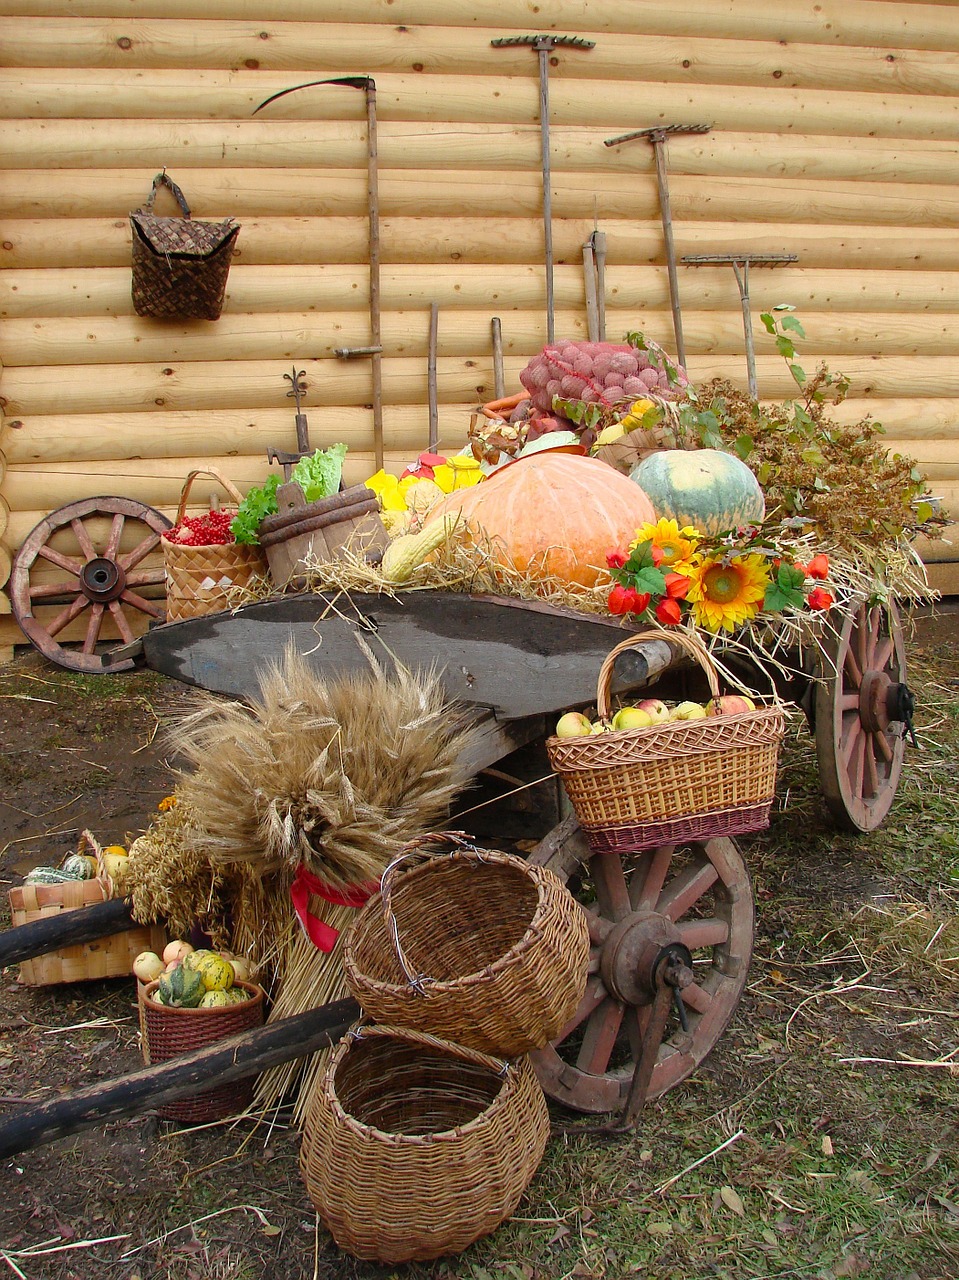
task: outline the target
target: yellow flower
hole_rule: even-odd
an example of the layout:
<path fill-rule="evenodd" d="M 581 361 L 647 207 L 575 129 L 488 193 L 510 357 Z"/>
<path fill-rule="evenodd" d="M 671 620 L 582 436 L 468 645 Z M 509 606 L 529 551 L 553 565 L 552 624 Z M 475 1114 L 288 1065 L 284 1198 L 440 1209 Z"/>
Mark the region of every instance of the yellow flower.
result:
<path fill-rule="evenodd" d="M 177 805 L 177 796 L 175 795 L 169 795 L 160 800 L 157 807 L 159 812 L 166 812 Z"/>
<path fill-rule="evenodd" d="M 768 569 L 764 558 L 758 555 L 747 555 L 734 558 L 727 564 L 715 559 L 706 559 L 690 574 L 691 582 L 687 598 L 692 605 L 694 622 L 711 632 L 717 632 L 722 628 L 732 631 L 755 616 L 760 611 L 769 581 Z"/>
<path fill-rule="evenodd" d="M 663 557 L 659 567 L 665 572 L 678 572 L 683 573 L 693 560 L 696 546 L 701 536 L 697 530 L 690 526 L 686 526 L 680 529 L 675 519 L 662 518 L 657 523 L 646 523 L 637 530 L 635 540 L 629 545 L 633 548 L 643 542 L 650 541 L 663 552 Z"/>

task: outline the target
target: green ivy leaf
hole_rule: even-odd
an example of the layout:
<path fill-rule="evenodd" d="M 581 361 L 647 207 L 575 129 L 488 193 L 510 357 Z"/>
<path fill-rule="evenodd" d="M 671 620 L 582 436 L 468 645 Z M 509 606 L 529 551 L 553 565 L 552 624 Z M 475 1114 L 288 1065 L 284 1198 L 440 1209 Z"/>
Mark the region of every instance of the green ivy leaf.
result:
<path fill-rule="evenodd" d="M 796 354 L 796 350 L 792 339 L 783 335 L 776 337 L 776 346 L 778 353 L 786 359 L 792 359 Z"/>
<path fill-rule="evenodd" d="M 642 569 L 633 577 L 633 584 L 638 592 L 646 592 L 655 597 L 662 596 L 666 592 L 665 576 L 660 570 L 651 567 Z"/>
<path fill-rule="evenodd" d="M 805 384 L 807 377 L 803 368 L 797 363 L 791 363 L 789 366 L 790 372 L 797 384 L 801 387 Z"/>
<path fill-rule="evenodd" d="M 918 524 L 925 524 L 935 513 L 935 509 L 931 503 L 927 502 L 921 502 L 917 505 L 916 512 L 916 519 Z"/>
<path fill-rule="evenodd" d="M 801 323 L 795 316 L 787 315 L 781 320 L 781 329 L 795 332 L 800 338 L 805 339 L 806 335 Z"/>
<path fill-rule="evenodd" d="M 776 322 L 768 312 L 763 312 L 760 318 L 769 335 L 776 335 Z"/>
<path fill-rule="evenodd" d="M 754 438 L 747 434 L 743 433 L 734 441 L 733 448 L 737 456 L 744 461 L 748 458 L 755 448 Z"/>
<path fill-rule="evenodd" d="M 785 303 L 775 304 L 772 309 L 776 312 L 792 312 L 797 309 L 794 305 Z"/>

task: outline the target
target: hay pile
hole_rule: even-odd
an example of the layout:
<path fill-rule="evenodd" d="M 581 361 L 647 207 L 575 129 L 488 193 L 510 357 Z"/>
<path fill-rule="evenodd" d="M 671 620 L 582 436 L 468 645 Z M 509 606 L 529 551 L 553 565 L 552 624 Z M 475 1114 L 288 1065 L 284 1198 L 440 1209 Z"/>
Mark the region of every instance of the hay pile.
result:
<path fill-rule="evenodd" d="M 475 732 L 465 714 L 447 702 L 436 671 L 415 674 L 401 668 L 387 677 L 378 667 L 367 676 L 324 680 L 290 648 L 261 678 L 259 695 L 248 704 L 201 695 L 198 707 L 171 727 L 169 741 L 191 768 L 179 773 L 176 804 L 139 840 L 129 873 L 134 912 L 138 920 L 168 919 L 172 932 L 184 934 L 197 922 L 220 944 L 248 956 L 273 994 L 271 1020 L 289 1016 L 346 995 L 338 944 L 329 952 L 319 951 L 301 927 L 289 894 L 300 866 L 335 895 L 372 884 L 406 843 L 445 823 L 452 800 L 470 780 L 463 766 Z M 319 1062 L 281 1066 L 261 1077 L 257 1098 L 266 1106 L 277 1104 L 299 1080 L 295 1114 L 299 1119 Z M 354 919 L 355 910 L 310 893 L 307 911 L 340 932 Z"/>

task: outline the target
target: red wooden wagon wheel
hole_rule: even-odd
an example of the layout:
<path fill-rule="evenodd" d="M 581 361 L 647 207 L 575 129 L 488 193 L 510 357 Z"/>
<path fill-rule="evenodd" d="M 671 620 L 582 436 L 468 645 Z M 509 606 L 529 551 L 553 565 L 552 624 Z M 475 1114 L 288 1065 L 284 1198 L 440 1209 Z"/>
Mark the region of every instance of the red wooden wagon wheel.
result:
<path fill-rule="evenodd" d="M 733 840 L 721 837 L 704 843 L 661 847 L 623 860 L 617 853 L 591 856 L 584 886 L 595 889 L 595 901 L 586 904 L 591 940 L 590 970 L 585 996 L 572 1020 L 551 1045 L 532 1055 L 539 1079 L 547 1095 L 575 1110 L 594 1113 L 619 1111 L 627 1098 L 655 994 L 654 972 L 665 948 L 679 943 L 692 954 L 695 982 L 681 990 L 689 1030 L 674 1019 L 661 1044 L 646 1096 L 658 1096 L 688 1076 L 712 1048 L 731 1019 L 744 987 L 752 950 L 754 923 L 753 895 L 745 864 Z"/>
<path fill-rule="evenodd" d="M 814 713 L 815 737 L 822 789 L 827 805 L 839 825 L 848 830 L 865 832 L 876 829 L 886 816 L 894 798 L 902 768 L 906 730 L 910 728 L 915 701 L 906 683 L 906 662 L 901 624 L 895 606 L 861 604 L 845 616 L 831 641 L 829 656 L 834 665 L 816 686 Z"/>
<path fill-rule="evenodd" d="M 156 510 L 133 499 L 121 497 L 94 497 L 66 505 L 48 515 L 32 530 L 15 556 L 10 582 L 10 595 L 14 618 L 35 647 L 50 660 L 69 669 L 98 673 L 123 671 L 133 667 L 132 659 L 122 658 L 113 663 L 95 652 L 107 619 L 111 617 L 125 644 L 135 639 L 128 615 L 138 613 L 161 619 L 164 614 L 163 601 L 152 601 L 139 594 L 142 587 L 160 585 L 164 580 L 163 566 L 139 570 L 135 568 L 158 546 L 161 532 L 171 527 L 170 521 Z M 86 614 L 85 637 L 77 649 L 66 649 L 57 638 L 70 623 Z M 67 554 L 50 544 L 60 531 L 71 530 L 80 554 Z M 45 564 L 64 570 L 64 578 L 43 582 L 35 571 Z M 33 614 L 36 605 L 61 605 L 49 621 L 42 621 Z M 121 553 L 121 540 L 130 525 L 136 544 Z M 106 535 L 97 536 L 95 526 L 105 517 L 110 520 Z"/>

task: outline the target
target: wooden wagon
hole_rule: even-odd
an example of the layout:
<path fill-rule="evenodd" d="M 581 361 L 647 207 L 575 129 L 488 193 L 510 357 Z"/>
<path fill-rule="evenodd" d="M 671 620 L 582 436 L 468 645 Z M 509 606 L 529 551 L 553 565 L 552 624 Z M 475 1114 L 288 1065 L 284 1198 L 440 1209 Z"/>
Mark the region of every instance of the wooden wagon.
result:
<path fill-rule="evenodd" d="M 257 690 L 259 669 L 291 644 L 328 675 L 368 671 L 370 652 L 386 669 L 396 660 L 411 668 L 438 665 L 449 697 L 472 707 L 484 730 L 470 769 L 504 776 L 503 762 L 517 749 L 546 738 L 559 712 L 595 701 L 597 671 L 624 631 L 616 620 L 511 598 L 429 591 L 284 595 L 233 610 L 159 626 L 100 657 L 96 619 L 146 607 L 138 591 L 130 587 L 137 558 L 157 531 L 146 532 L 128 564 L 115 555 L 126 511 L 116 511 L 111 548 L 82 567 L 69 564 L 61 617 L 73 617 L 91 605 L 88 639 L 78 652 L 61 650 L 53 627 L 31 637 L 53 659 L 89 670 L 120 670 L 139 662 L 189 684 L 240 698 Z M 581 896 L 589 921 L 592 949 L 587 993 L 576 1015 L 552 1045 L 535 1055 L 540 1080 L 550 1097 L 580 1112 L 611 1113 L 628 1103 L 651 1032 L 662 957 L 678 947 L 692 968 L 671 1024 L 661 1011 L 654 1060 L 646 1063 L 643 1095 L 655 1097 L 685 1078 L 714 1046 L 732 1016 L 745 985 L 754 934 L 753 898 L 747 868 L 733 838 L 658 847 L 629 857 L 613 853 L 593 856 L 575 818 L 568 815 L 545 832 L 530 857 L 552 867 Z M 897 789 L 914 702 L 907 686 L 903 635 L 897 611 L 861 602 L 833 616 L 825 652 L 811 645 L 803 668 L 776 680 L 763 666 L 743 673 L 754 687 L 765 678 L 777 685 L 776 692 L 801 706 L 815 735 L 822 790 L 837 824 L 859 832 L 875 829 L 887 814 Z M 663 635 L 621 655 L 614 672 L 612 692 L 650 690 L 667 695 L 690 679 L 689 661 Z M 32 595 L 27 569 L 13 575 L 21 613 L 28 616 Z M 33 553 L 43 557 L 50 531 L 38 533 Z M 69 521 L 82 532 L 85 512 L 72 512 Z"/>

